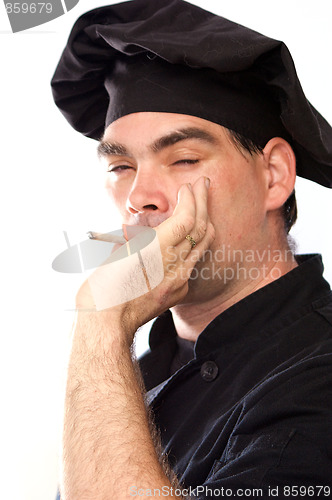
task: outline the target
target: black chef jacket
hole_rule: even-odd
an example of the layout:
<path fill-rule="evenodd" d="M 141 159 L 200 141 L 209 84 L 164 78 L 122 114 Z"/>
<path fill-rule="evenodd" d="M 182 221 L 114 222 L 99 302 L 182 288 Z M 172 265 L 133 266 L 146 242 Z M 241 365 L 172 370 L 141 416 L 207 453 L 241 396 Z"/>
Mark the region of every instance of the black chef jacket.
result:
<path fill-rule="evenodd" d="M 140 364 L 147 391 L 147 396 L 170 464 L 184 488 L 191 488 L 192 497 L 201 499 L 244 496 L 264 498 L 328 498 L 332 480 L 332 295 L 329 285 L 322 276 L 323 266 L 320 256 L 298 256 L 299 266 L 284 276 L 240 301 L 215 318 L 199 336 L 195 345 L 195 357 L 169 378 L 171 364 L 177 345 L 171 313 L 167 311 L 155 321 L 150 334 L 150 351 L 141 358 Z"/>

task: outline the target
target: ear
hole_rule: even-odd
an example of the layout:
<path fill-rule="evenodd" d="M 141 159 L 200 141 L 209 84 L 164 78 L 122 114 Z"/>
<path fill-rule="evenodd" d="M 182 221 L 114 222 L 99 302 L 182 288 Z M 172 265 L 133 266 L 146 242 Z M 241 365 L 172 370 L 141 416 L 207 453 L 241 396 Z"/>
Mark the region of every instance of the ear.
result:
<path fill-rule="evenodd" d="M 283 205 L 294 190 L 296 174 L 296 159 L 293 149 L 287 141 L 279 137 L 275 137 L 268 142 L 263 150 L 266 169 L 267 188 L 266 197 L 266 210 L 270 211 L 278 209 L 283 206 Z"/>

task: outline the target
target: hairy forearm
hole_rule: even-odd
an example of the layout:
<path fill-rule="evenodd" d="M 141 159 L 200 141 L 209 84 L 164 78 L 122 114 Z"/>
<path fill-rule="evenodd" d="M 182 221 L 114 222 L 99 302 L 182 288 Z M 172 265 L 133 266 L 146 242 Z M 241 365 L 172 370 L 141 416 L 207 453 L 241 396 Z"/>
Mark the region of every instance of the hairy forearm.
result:
<path fill-rule="evenodd" d="M 165 485 L 170 486 L 170 482 L 159 462 L 159 458 L 155 447 L 140 385 L 130 352 L 130 343 L 121 331 L 116 316 L 112 322 L 112 316 L 84 313 L 79 313 L 75 327 L 72 351 L 69 363 L 64 427 L 62 496 L 63 500 L 106 499 L 114 498 L 121 499 L 131 498 L 129 488 L 133 486 L 146 489 L 161 488 Z"/>
<path fill-rule="evenodd" d="M 155 228 L 159 246 L 149 256 L 154 266 L 157 261 L 158 275 L 162 281 L 150 290 L 133 298 L 125 293 L 138 271 L 142 273 L 141 262 L 122 260 L 117 261 L 119 266 L 116 283 L 112 282 L 112 268 L 106 264 L 96 269 L 80 288 L 76 296 L 77 320 L 74 331 L 73 342 L 68 372 L 64 434 L 62 500 L 88 500 L 115 499 L 119 500 L 131 498 L 130 487 L 146 490 L 161 489 L 166 486 L 170 492 L 172 486 L 178 486 L 171 476 L 160 462 L 144 403 L 144 399 L 131 357 L 130 349 L 136 329 L 143 324 L 184 299 L 189 289 L 188 280 L 195 265 L 212 243 L 215 233 L 207 212 L 208 184 L 207 179 L 201 176 L 193 186 L 184 185 L 179 188 L 177 204 L 172 215 Z M 112 290 L 119 286 L 123 302 L 113 306 Z M 195 253 L 187 238 L 188 234 L 194 234 L 196 244 Z M 172 260 L 166 251 L 172 247 Z M 142 243 L 138 237 L 136 244 L 141 248 Z M 163 273 L 159 268 L 162 263 Z"/>

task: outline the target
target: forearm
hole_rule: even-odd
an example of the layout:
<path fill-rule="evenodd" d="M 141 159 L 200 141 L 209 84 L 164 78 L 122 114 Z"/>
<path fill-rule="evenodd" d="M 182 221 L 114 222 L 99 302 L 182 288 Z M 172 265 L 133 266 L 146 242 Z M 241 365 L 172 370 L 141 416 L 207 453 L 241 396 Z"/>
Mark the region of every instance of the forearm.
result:
<path fill-rule="evenodd" d="M 79 313 L 75 327 L 72 352 L 69 362 L 64 429 L 63 458 L 63 475 L 62 496 L 63 500 L 106 499 L 114 498 L 121 499 L 131 498 L 129 488 L 133 486 L 145 489 L 160 488 L 171 485 L 160 463 L 150 430 L 148 418 L 139 381 L 132 361 L 129 342 L 118 329 L 117 321 L 105 323 L 106 315 Z"/>
<path fill-rule="evenodd" d="M 183 300 L 189 289 L 188 281 L 193 268 L 214 239 L 214 229 L 207 214 L 207 194 L 208 184 L 202 176 L 190 190 L 188 184 L 181 187 L 178 194 L 178 202 L 173 214 L 156 228 L 158 240 L 157 262 L 159 267 L 161 254 L 163 269 L 162 281 L 149 291 L 133 299 L 122 293 L 122 303 L 112 307 L 112 286 L 120 286 L 123 293 L 130 285 L 137 270 L 142 271 L 140 262 L 134 265 L 124 259 L 117 261 L 122 270 L 116 274 L 123 279 L 112 284 L 112 268 L 106 264 L 96 269 L 80 288 L 76 297 L 77 321 L 75 326 L 68 375 L 64 429 L 62 500 L 122 500 L 131 498 L 130 487 L 146 490 L 161 489 L 166 486 L 172 497 L 171 486 L 178 486 L 166 470 L 160 463 L 158 453 L 144 403 L 143 395 L 131 356 L 131 347 L 135 331 L 140 326 Z M 187 234 L 194 234 L 197 245 L 194 252 L 187 239 Z M 172 260 L 169 260 L 167 249 L 172 248 Z M 155 263 L 154 255 L 150 255 L 151 262 Z"/>

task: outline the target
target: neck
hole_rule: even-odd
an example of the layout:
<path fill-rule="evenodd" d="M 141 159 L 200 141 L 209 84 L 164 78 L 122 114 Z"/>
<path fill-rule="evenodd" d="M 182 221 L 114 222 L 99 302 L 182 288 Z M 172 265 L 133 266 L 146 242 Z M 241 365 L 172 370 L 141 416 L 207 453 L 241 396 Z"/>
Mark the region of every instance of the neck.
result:
<path fill-rule="evenodd" d="M 257 266 L 257 261 L 252 266 L 245 269 L 255 269 L 255 273 L 256 279 L 234 280 L 226 286 L 222 286 L 212 298 L 210 293 L 205 301 L 201 294 L 199 301 L 197 300 L 194 293 L 192 301 L 189 293 L 185 302 L 177 305 L 171 309 L 175 327 L 179 337 L 192 341 L 196 341 L 199 335 L 213 319 L 230 307 L 244 298 L 286 274 L 297 266 L 296 261 L 290 250 L 283 255 L 287 255 L 287 258 L 276 262 L 271 262 L 270 259 L 266 259 Z M 254 273 L 246 273 L 250 276 Z"/>

